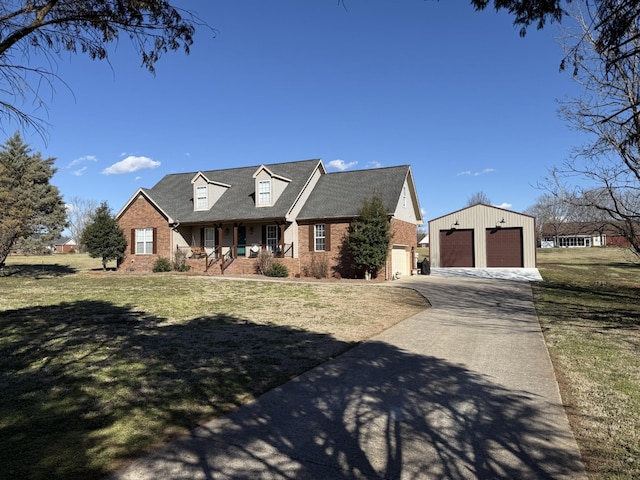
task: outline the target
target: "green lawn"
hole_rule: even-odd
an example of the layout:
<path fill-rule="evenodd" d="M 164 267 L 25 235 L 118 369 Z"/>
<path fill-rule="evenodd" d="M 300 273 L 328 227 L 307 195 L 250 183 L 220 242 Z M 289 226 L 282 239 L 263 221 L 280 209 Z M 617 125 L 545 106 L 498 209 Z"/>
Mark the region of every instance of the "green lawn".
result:
<path fill-rule="evenodd" d="M 626 250 L 611 248 L 590 248 L 586 249 L 538 249 L 538 267 L 545 281 L 533 284 L 535 304 L 560 383 L 564 401 L 568 406 L 568 413 L 590 475 L 594 479 L 640 479 L 640 260 Z"/>
<path fill-rule="evenodd" d="M 81 255 L 61 255 L 45 257 L 9 257 L 0 285 L 2 292 L 0 307 L 0 479 L 86 479 L 103 477 L 129 460 L 150 451 L 201 422 L 226 412 L 426 307 L 425 299 L 410 289 L 398 296 L 396 287 L 345 282 L 318 283 L 229 280 L 170 274 L 133 275 L 100 271 L 100 261 Z"/>
<path fill-rule="evenodd" d="M 100 261 L 79 254 L 42 257 L 10 257 L 0 284 L 0 442 L 0 478 L 51 479 L 100 478 L 132 458 L 142 455 L 208 418 L 229 411 L 250 398 L 426 307 L 423 298 L 409 291 L 398 297 L 390 287 L 346 282 L 317 283 L 225 280 L 172 274 L 132 275 L 100 271 Z M 545 281 L 533 284 L 535 302 L 574 430 L 592 479 L 640 479 L 640 265 L 637 258 L 622 249 L 539 249 L 537 263 Z M 375 320 L 367 314 L 375 309 Z"/>

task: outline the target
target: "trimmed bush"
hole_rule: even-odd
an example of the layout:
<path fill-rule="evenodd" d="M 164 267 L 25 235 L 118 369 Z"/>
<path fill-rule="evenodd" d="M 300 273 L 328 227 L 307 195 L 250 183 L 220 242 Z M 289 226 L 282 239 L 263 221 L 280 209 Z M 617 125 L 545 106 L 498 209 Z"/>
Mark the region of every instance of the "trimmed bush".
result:
<path fill-rule="evenodd" d="M 173 267 L 171 261 L 167 258 L 163 257 L 159 257 L 156 261 L 153 266 L 152 271 L 156 273 L 163 272 L 169 272 L 173 270 Z"/>
<path fill-rule="evenodd" d="M 288 277 L 289 273 L 287 267 L 283 264 L 277 261 L 273 261 L 266 271 L 265 270 L 265 275 L 271 277 Z"/>

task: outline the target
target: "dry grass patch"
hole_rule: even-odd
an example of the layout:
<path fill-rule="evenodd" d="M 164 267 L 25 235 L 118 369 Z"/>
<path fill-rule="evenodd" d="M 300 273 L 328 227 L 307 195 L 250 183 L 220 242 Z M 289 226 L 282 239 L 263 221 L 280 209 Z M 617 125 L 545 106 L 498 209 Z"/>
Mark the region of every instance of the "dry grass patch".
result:
<path fill-rule="evenodd" d="M 414 291 L 374 284 L 237 281 L 169 274 L 131 275 L 98 271 L 80 255 L 59 255 L 28 264 L 24 257 L 13 257 L 0 281 L 3 294 L 0 310 L 0 447 L 3 453 L 0 478 L 52 479 L 101 478 L 131 458 L 144 454 L 209 418 L 226 412 L 427 307 L 426 301 Z M 55 263 L 67 258 L 75 264 Z"/>
<path fill-rule="evenodd" d="M 569 406 L 570 419 L 590 475 L 593 479 L 634 479 L 640 477 L 640 304 L 640 264 L 637 258 L 624 249 L 559 249 L 538 251 L 538 265 L 545 282 L 533 284 L 535 304 L 561 384 L 563 399 Z"/>

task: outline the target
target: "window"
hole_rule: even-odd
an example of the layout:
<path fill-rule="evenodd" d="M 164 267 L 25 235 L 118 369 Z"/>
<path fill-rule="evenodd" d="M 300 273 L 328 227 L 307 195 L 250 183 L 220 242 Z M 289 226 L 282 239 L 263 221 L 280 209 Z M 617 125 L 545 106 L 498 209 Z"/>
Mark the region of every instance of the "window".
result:
<path fill-rule="evenodd" d="M 213 228 L 205 228 L 204 231 L 204 247 L 207 248 L 215 248 L 215 229 Z"/>
<path fill-rule="evenodd" d="M 142 229 L 135 229 L 135 254 L 153 254 L 153 228 L 144 228 Z"/>
<path fill-rule="evenodd" d="M 258 186 L 258 203 L 263 205 L 267 205 L 271 203 L 271 180 L 260 180 Z"/>
<path fill-rule="evenodd" d="M 208 207 L 207 186 L 196 186 L 196 199 L 195 210 L 206 210 Z"/>
<path fill-rule="evenodd" d="M 269 251 L 275 252 L 278 242 L 278 229 L 277 225 L 266 225 L 266 243 Z"/>
<path fill-rule="evenodd" d="M 314 237 L 315 241 L 314 243 L 315 247 L 315 251 L 324 251 L 326 244 L 326 228 L 325 224 L 316 224 L 314 230 Z"/>

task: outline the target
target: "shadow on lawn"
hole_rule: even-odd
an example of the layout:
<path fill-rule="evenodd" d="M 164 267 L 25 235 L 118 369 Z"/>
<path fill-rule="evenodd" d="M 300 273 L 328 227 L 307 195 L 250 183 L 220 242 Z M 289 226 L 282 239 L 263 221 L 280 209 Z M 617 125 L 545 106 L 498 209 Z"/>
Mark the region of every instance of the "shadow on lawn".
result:
<path fill-rule="evenodd" d="M 190 429 L 200 420 L 224 413 L 246 400 L 248 393 L 259 393 L 351 347 L 329 336 L 278 326 L 253 324 L 242 319 L 214 316 L 176 323 L 104 302 L 83 301 L 55 306 L 5 311 L 0 321 L 0 424 L 0 478 L 53 479 L 100 478 L 115 467 Z M 566 448 L 544 403 L 526 391 L 509 391 L 473 371 L 434 357 L 417 355 L 380 342 L 369 342 L 304 375 L 305 381 L 293 381 L 224 418 L 201 426 L 155 455 L 160 464 L 143 459 L 140 464 L 148 466 L 139 478 L 170 478 L 173 467 L 181 469 L 179 478 L 296 478 L 344 478 L 526 478 L 547 479 L 569 476 L 579 468 L 579 460 Z"/>
<path fill-rule="evenodd" d="M 204 420 L 229 411 L 249 398 L 281 383 L 309 368 L 320 360 L 342 352 L 350 346 L 328 336 L 279 326 L 253 324 L 242 319 L 219 316 L 199 318 L 183 323 L 175 323 L 105 302 L 81 301 L 53 306 L 4 311 L 0 320 L 0 444 L 3 460 L 0 464 L 0 478 L 50 479 L 99 478 L 122 462 L 158 447 L 177 434 L 184 433 Z"/>
<path fill-rule="evenodd" d="M 534 286 L 534 291 L 538 292 L 536 304 L 541 314 L 551 316 L 552 321 L 590 321 L 597 322 L 597 326 L 604 325 L 608 328 L 637 328 L 640 324 L 640 306 L 637 301 L 640 296 L 640 287 L 613 285 L 609 286 L 593 285 L 579 285 L 556 282 L 544 282 Z"/>
<path fill-rule="evenodd" d="M 13 264 L 9 265 L 5 265 L 0 272 L 0 277 L 23 277 L 27 278 L 56 277 L 60 277 L 77 273 L 77 269 L 65 265 L 51 264 Z"/>

